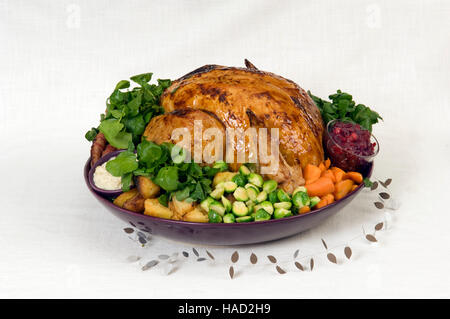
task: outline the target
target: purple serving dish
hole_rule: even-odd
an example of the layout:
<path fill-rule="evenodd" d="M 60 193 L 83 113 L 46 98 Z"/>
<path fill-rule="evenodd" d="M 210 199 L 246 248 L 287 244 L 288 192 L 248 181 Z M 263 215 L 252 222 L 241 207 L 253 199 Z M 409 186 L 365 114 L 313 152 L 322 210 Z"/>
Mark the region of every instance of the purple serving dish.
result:
<path fill-rule="evenodd" d="M 84 175 L 87 186 L 94 196 L 107 210 L 126 222 L 131 224 L 144 231 L 173 240 L 198 244 L 215 245 L 236 245 L 258 243 L 285 238 L 299 233 L 314 227 L 321 223 L 325 219 L 333 215 L 350 203 L 364 187 L 363 183 L 354 191 L 343 198 L 331 204 L 324 207 L 305 214 L 293 216 L 281 219 L 246 223 L 221 224 L 207 223 L 199 223 L 171 220 L 154 217 L 132 212 L 115 206 L 108 198 L 102 196 L 94 190 L 89 182 L 90 158 L 84 168 Z M 373 163 L 371 163 L 365 177 L 370 177 L 373 169 Z"/>

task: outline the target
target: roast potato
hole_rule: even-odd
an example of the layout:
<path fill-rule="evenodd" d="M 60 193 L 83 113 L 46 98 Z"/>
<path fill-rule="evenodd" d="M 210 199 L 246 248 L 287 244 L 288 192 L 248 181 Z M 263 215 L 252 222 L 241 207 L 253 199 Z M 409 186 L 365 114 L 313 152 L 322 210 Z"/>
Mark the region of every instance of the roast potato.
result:
<path fill-rule="evenodd" d="M 141 213 L 144 211 L 144 203 L 145 199 L 141 194 L 137 193 L 135 196 L 125 201 L 123 205 L 123 208 L 134 212 Z"/>
<path fill-rule="evenodd" d="M 213 187 L 217 186 L 219 183 L 224 182 L 231 181 L 234 176 L 238 174 L 235 172 L 220 172 L 216 174 L 213 180 Z"/>
<path fill-rule="evenodd" d="M 175 212 L 175 213 L 181 217 L 184 215 L 188 212 L 194 209 L 195 205 L 195 203 L 190 203 L 185 200 L 181 201 L 176 200 L 176 196 L 173 196 L 172 199 L 169 204 L 169 208 Z"/>
<path fill-rule="evenodd" d="M 123 207 L 125 202 L 131 199 L 137 195 L 138 195 L 138 190 L 136 189 L 130 189 L 132 190 L 123 193 L 116 198 L 113 202 L 116 206 L 121 207 Z"/>
<path fill-rule="evenodd" d="M 142 176 L 138 176 L 136 180 L 136 186 L 139 192 L 144 199 L 154 198 L 158 195 L 160 191 L 160 187 L 151 181 L 151 179 L 147 177 Z"/>
<path fill-rule="evenodd" d="M 162 218 L 169 219 L 171 219 L 173 215 L 174 214 L 172 210 L 159 203 L 158 199 L 154 198 L 156 199 L 146 199 L 144 203 L 145 208 L 144 213 L 146 215 Z"/>
<path fill-rule="evenodd" d="M 207 214 L 203 212 L 200 208 L 197 207 L 192 210 L 188 212 L 183 216 L 183 220 L 185 221 L 194 222 L 198 222 L 207 223 L 209 220 Z"/>

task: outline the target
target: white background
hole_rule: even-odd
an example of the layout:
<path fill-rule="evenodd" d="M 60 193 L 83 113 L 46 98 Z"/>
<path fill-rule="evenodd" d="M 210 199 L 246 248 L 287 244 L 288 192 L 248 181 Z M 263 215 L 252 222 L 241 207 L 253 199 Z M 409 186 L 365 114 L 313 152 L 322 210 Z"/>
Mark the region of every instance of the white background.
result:
<path fill-rule="evenodd" d="M 0 131 L 1 135 L 0 174 L 0 297 L 164 297 L 171 298 L 346 297 L 450 297 L 450 237 L 449 186 L 450 128 L 450 57 L 450 1 L 75 1 L 0 1 Z M 357 100 L 376 109 L 386 120 L 373 129 L 381 144 L 381 152 L 376 161 L 376 177 L 394 179 L 390 189 L 401 204 L 391 228 L 379 234 L 379 245 L 354 242 L 355 258 L 348 263 L 338 254 L 339 266 L 318 259 L 315 271 L 301 273 L 293 269 L 282 277 L 270 266 L 244 267 L 237 279 L 229 280 L 227 273 L 229 256 L 233 248 L 207 248 L 217 256 L 217 263 L 183 262 L 173 274 L 165 276 L 157 269 L 142 272 L 139 265 L 126 262 L 126 256 L 144 253 L 120 230 L 126 225 L 105 211 L 89 193 L 84 184 L 82 169 L 89 153 L 89 144 L 83 137 L 86 130 L 97 124 L 105 102 L 116 82 L 135 74 L 151 71 L 157 77 L 174 79 L 208 62 L 242 67 L 245 57 L 258 67 L 290 78 L 317 95 L 325 97 L 339 88 L 351 93 Z M 356 201 L 323 225 L 302 235 L 273 243 L 238 249 L 246 253 L 257 250 L 262 264 L 264 253 L 288 257 L 295 248 L 314 253 L 322 250 L 320 237 L 340 245 L 357 234 L 361 224 L 373 219 L 368 212 L 358 213 L 371 203 L 367 196 Z M 191 247 L 156 238 L 145 258 L 164 251 L 170 253 Z"/>

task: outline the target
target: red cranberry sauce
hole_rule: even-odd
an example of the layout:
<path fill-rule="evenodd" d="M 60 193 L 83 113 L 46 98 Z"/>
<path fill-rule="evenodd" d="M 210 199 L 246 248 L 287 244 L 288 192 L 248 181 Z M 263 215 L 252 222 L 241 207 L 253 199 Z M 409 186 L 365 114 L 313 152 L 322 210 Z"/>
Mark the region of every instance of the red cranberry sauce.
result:
<path fill-rule="evenodd" d="M 372 134 L 367 130 L 363 129 L 360 125 L 354 123 L 346 122 L 336 122 L 330 130 L 330 134 L 335 142 L 337 144 L 344 149 L 354 154 L 362 156 L 369 156 L 374 154 L 376 143 L 371 143 L 370 139 Z M 330 150 L 334 153 L 341 151 L 335 146 L 336 149 Z"/>

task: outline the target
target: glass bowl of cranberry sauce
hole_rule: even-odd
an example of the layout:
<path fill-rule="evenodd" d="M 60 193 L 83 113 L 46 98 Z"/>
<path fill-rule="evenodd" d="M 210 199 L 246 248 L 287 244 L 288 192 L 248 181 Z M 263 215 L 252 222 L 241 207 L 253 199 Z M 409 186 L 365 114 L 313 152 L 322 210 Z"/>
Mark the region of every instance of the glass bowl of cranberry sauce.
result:
<path fill-rule="evenodd" d="M 327 124 L 324 140 L 325 147 L 327 154 L 334 166 L 336 166 L 346 171 L 354 171 L 364 173 L 379 151 L 379 143 L 371 132 L 363 128 L 358 124 L 347 121 L 333 120 Z"/>

